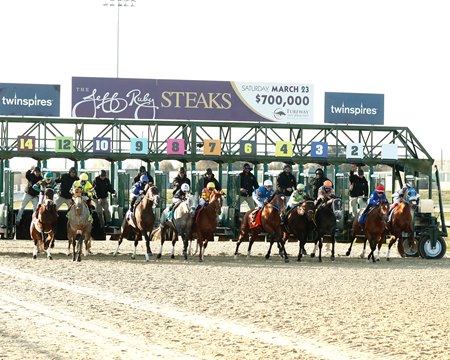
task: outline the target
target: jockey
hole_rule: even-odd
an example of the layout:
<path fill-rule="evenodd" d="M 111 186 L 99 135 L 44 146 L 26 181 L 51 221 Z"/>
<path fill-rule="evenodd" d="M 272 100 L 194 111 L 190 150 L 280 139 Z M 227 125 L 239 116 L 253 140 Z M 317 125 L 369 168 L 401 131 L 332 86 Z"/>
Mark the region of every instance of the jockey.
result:
<path fill-rule="evenodd" d="M 270 198 L 274 195 L 273 184 L 271 180 L 268 179 L 264 181 L 263 185 L 254 190 L 252 197 L 256 205 L 257 205 L 252 214 L 252 222 L 254 222 L 255 221 L 256 213 L 267 204 Z"/>
<path fill-rule="evenodd" d="M 190 192 L 190 187 L 187 183 L 183 183 L 180 189 L 176 191 L 174 195 L 173 196 L 173 202 L 169 209 L 168 218 L 169 220 L 173 220 L 174 210 L 176 209 L 177 205 L 181 203 L 182 201 L 186 200 Z"/>
<path fill-rule="evenodd" d="M 212 193 L 217 191 L 216 188 L 215 183 L 213 182 L 209 182 L 206 187 L 206 188 L 203 189 L 201 194 L 201 198 L 199 202 L 199 207 L 203 207 L 205 205 L 209 202 L 210 196 Z"/>
<path fill-rule="evenodd" d="M 358 221 L 360 224 L 364 224 L 366 215 L 367 215 L 370 209 L 376 206 L 381 202 L 379 201 L 387 201 L 387 198 L 385 194 L 385 190 L 384 186 L 380 184 L 377 187 L 372 193 L 369 198 L 369 201 L 367 207 L 359 217 Z"/>
<path fill-rule="evenodd" d="M 40 180 L 33 185 L 32 187 L 35 191 L 39 192 L 39 200 L 38 205 L 36 209 L 35 214 L 37 216 L 39 208 L 43 202 L 44 194 L 46 189 L 49 188 L 54 189 L 57 185 L 53 177 L 53 172 L 49 171 L 44 174 L 44 179 Z"/>
<path fill-rule="evenodd" d="M 140 177 L 139 181 L 134 184 L 131 190 L 130 212 L 134 212 L 134 206 L 138 198 L 140 200 L 147 184 L 149 183 L 149 179 L 147 175 L 146 176 L 145 174 Z"/>
<path fill-rule="evenodd" d="M 319 189 L 318 192 L 318 197 L 316 201 L 316 208 L 317 208 L 323 203 L 330 198 L 333 198 L 335 194 L 334 193 L 333 185 L 331 181 L 327 179 Z"/>
<path fill-rule="evenodd" d="M 74 181 L 74 182 L 70 191 L 72 195 L 75 195 L 81 192 L 81 194 L 84 198 L 82 199 L 85 200 L 90 212 L 91 215 L 92 213 L 92 207 L 91 202 L 94 195 L 95 194 L 94 187 L 89 181 L 89 177 L 86 173 L 82 173 L 79 180 Z"/>
<path fill-rule="evenodd" d="M 393 194 L 393 203 L 390 208 L 390 212 L 391 211 L 404 199 L 404 195 L 407 193 L 408 189 L 412 188 L 412 185 L 408 183 L 404 183 L 406 184 L 399 190 Z"/>
<path fill-rule="evenodd" d="M 304 201 L 305 194 L 303 192 L 303 183 L 302 185 L 301 183 L 297 185 L 296 190 L 292 195 L 289 200 L 287 204 L 287 211 L 295 207 Z"/>

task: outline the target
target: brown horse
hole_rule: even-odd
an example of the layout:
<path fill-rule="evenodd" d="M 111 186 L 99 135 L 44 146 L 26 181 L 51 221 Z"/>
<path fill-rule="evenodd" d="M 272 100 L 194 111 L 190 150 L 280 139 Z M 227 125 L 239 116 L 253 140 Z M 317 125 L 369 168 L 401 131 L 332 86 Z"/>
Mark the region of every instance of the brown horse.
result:
<path fill-rule="evenodd" d="M 304 249 L 309 232 L 313 229 L 313 218 L 315 209 L 314 200 L 306 200 L 291 210 L 287 215 L 285 224 L 283 228 L 283 241 L 286 243 L 291 233 L 298 239 L 299 243 L 299 251 L 297 261 L 301 261 Z"/>
<path fill-rule="evenodd" d="M 398 250 L 401 256 L 405 256 L 402 233 L 407 233 L 408 235 L 409 246 L 411 247 L 415 243 L 413 228 L 413 214 L 417 205 L 417 194 L 414 188 L 409 188 L 406 192 L 404 200 L 400 201 L 391 217 L 390 221 L 387 224 L 387 228 L 392 236 L 388 246 L 387 260 L 390 260 L 390 250 L 393 244 L 398 240 Z"/>
<path fill-rule="evenodd" d="M 146 242 L 146 261 L 150 261 L 150 257 L 152 256 L 150 245 L 151 232 L 153 231 L 153 226 L 155 218 L 153 211 L 153 205 L 158 205 L 159 201 L 159 192 L 156 186 L 146 184 L 142 198 L 135 207 L 134 213 L 126 214 L 122 226 L 121 233 L 116 251 L 113 256 L 117 256 L 119 248 L 122 242 L 124 237 L 128 237 L 128 236 L 132 230 L 135 234 L 134 249 L 132 256 L 132 260 L 136 258 L 136 252 L 139 241 L 142 239 L 143 234 Z"/>
<path fill-rule="evenodd" d="M 244 215 L 241 226 L 239 237 L 237 241 L 235 253 L 235 257 L 237 259 L 239 246 L 245 238 L 249 237 L 249 243 L 247 255 L 248 259 L 250 256 L 252 246 L 257 237 L 262 232 L 267 232 L 270 236 L 270 245 L 265 258 L 269 260 L 273 243 L 276 242 L 278 247 L 280 256 L 287 262 L 289 261 L 287 253 L 285 249 L 284 242 L 281 236 L 281 219 L 280 214 L 284 209 L 286 200 L 285 196 L 281 194 L 275 194 L 267 205 L 265 205 L 260 214 L 261 220 L 260 224 L 256 226 L 253 226 L 250 216 L 253 213 L 254 209 L 250 210 Z"/>
<path fill-rule="evenodd" d="M 43 202 L 39 207 L 37 214 L 33 212 L 32 221 L 30 227 L 30 233 L 31 237 L 34 242 L 33 259 L 36 259 L 38 252 L 46 251 L 47 257 L 50 261 L 52 257 L 49 249 L 53 247 L 58 217 L 55 204 L 53 200 L 54 194 L 54 189 L 46 188 L 44 195 Z"/>
<path fill-rule="evenodd" d="M 197 241 L 199 252 L 199 261 L 203 261 L 204 257 L 204 252 L 207 246 L 208 241 L 214 241 L 214 233 L 216 229 L 217 225 L 217 216 L 221 214 L 222 198 L 223 192 L 216 191 L 211 194 L 208 203 L 195 217 L 193 228 L 192 232 L 197 234 Z M 186 245 L 184 250 L 186 252 Z"/>
<path fill-rule="evenodd" d="M 368 256 L 369 261 L 372 257 L 373 262 L 379 261 L 380 255 L 380 251 L 382 244 L 382 240 L 386 233 L 386 225 L 390 206 L 388 200 L 382 200 L 374 207 L 368 213 L 364 224 L 360 224 L 358 221 L 359 216 L 355 216 L 352 227 L 352 232 L 353 238 L 349 248 L 346 254 L 348 256 L 350 255 L 353 243 L 356 237 L 359 236 L 364 235 L 364 242 L 363 251 L 359 257 L 364 258 L 367 240 L 369 240 L 371 251 Z M 378 252 L 375 260 L 374 251 L 378 246 Z"/>

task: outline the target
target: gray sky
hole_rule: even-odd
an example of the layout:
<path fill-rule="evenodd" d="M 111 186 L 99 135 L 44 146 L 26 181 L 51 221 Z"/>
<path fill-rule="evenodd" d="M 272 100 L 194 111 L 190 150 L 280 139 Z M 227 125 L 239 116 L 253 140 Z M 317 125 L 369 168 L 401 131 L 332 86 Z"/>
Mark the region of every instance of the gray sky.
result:
<path fill-rule="evenodd" d="M 265 82 L 309 83 L 314 85 L 314 123 L 323 124 L 323 98 L 325 92 L 385 93 L 385 126 L 408 126 L 435 159 L 450 158 L 450 143 L 447 139 L 446 125 L 450 76 L 450 58 L 447 38 L 450 33 L 446 1 L 337 1 L 333 0 L 315 1 L 238 1 L 136 0 L 136 8 L 121 8 L 118 18 L 117 8 L 102 6 L 107 0 L 0 0 L 0 26 L 2 55 L 0 59 L 0 82 L 61 84 L 61 116 L 70 117 L 71 76 L 116 77 L 127 78 L 206 80 Z"/>

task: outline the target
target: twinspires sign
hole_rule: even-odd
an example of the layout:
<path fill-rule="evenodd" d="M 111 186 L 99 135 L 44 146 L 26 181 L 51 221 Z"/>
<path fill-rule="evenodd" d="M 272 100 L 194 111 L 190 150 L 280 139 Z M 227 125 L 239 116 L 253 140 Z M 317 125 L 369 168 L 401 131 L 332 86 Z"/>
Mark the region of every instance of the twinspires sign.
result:
<path fill-rule="evenodd" d="M 324 121 L 326 123 L 345 124 L 359 124 L 384 125 L 384 94 L 343 93 L 325 92 L 325 98 Z"/>
<path fill-rule="evenodd" d="M 0 83 L 0 115 L 33 116 L 60 117 L 60 85 L 21 84 L 16 84 Z"/>
<path fill-rule="evenodd" d="M 138 79 L 98 78 L 72 77 L 72 117 L 103 118 L 158 119 L 229 121 L 281 122 L 300 123 L 312 123 L 313 117 L 313 90 L 312 85 L 303 84 L 265 83 L 249 83 L 218 81 L 205 81 Z"/>

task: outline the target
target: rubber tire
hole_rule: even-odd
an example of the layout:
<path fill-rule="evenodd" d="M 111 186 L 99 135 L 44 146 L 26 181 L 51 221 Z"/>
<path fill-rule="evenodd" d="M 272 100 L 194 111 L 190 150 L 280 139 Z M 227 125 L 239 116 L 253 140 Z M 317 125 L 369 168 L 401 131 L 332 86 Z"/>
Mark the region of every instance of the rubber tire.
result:
<path fill-rule="evenodd" d="M 419 252 L 418 245 L 419 241 L 416 237 L 414 240 L 414 245 L 416 246 L 410 247 L 411 246 L 406 247 L 405 244 L 409 244 L 409 238 L 402 238 L 402 239 L 398 241 L 402 241 L 404 252 L 405 257 L 417 257 L 419 256 Z M 399 248 L 399 242 L 397 245 L 397 248 Z"/>
<path fill-rule="evenodd" d="M 431 249 L 430 240 L 428 235 L 424 235 L 420 240 L 419 245 L 419 252 L 421 257 L 425 259 L 440 259 L 443 257 L 446 252 L 446 244 L 445 240 L 441 237 L 438 237 L 435 249 Z"/>

